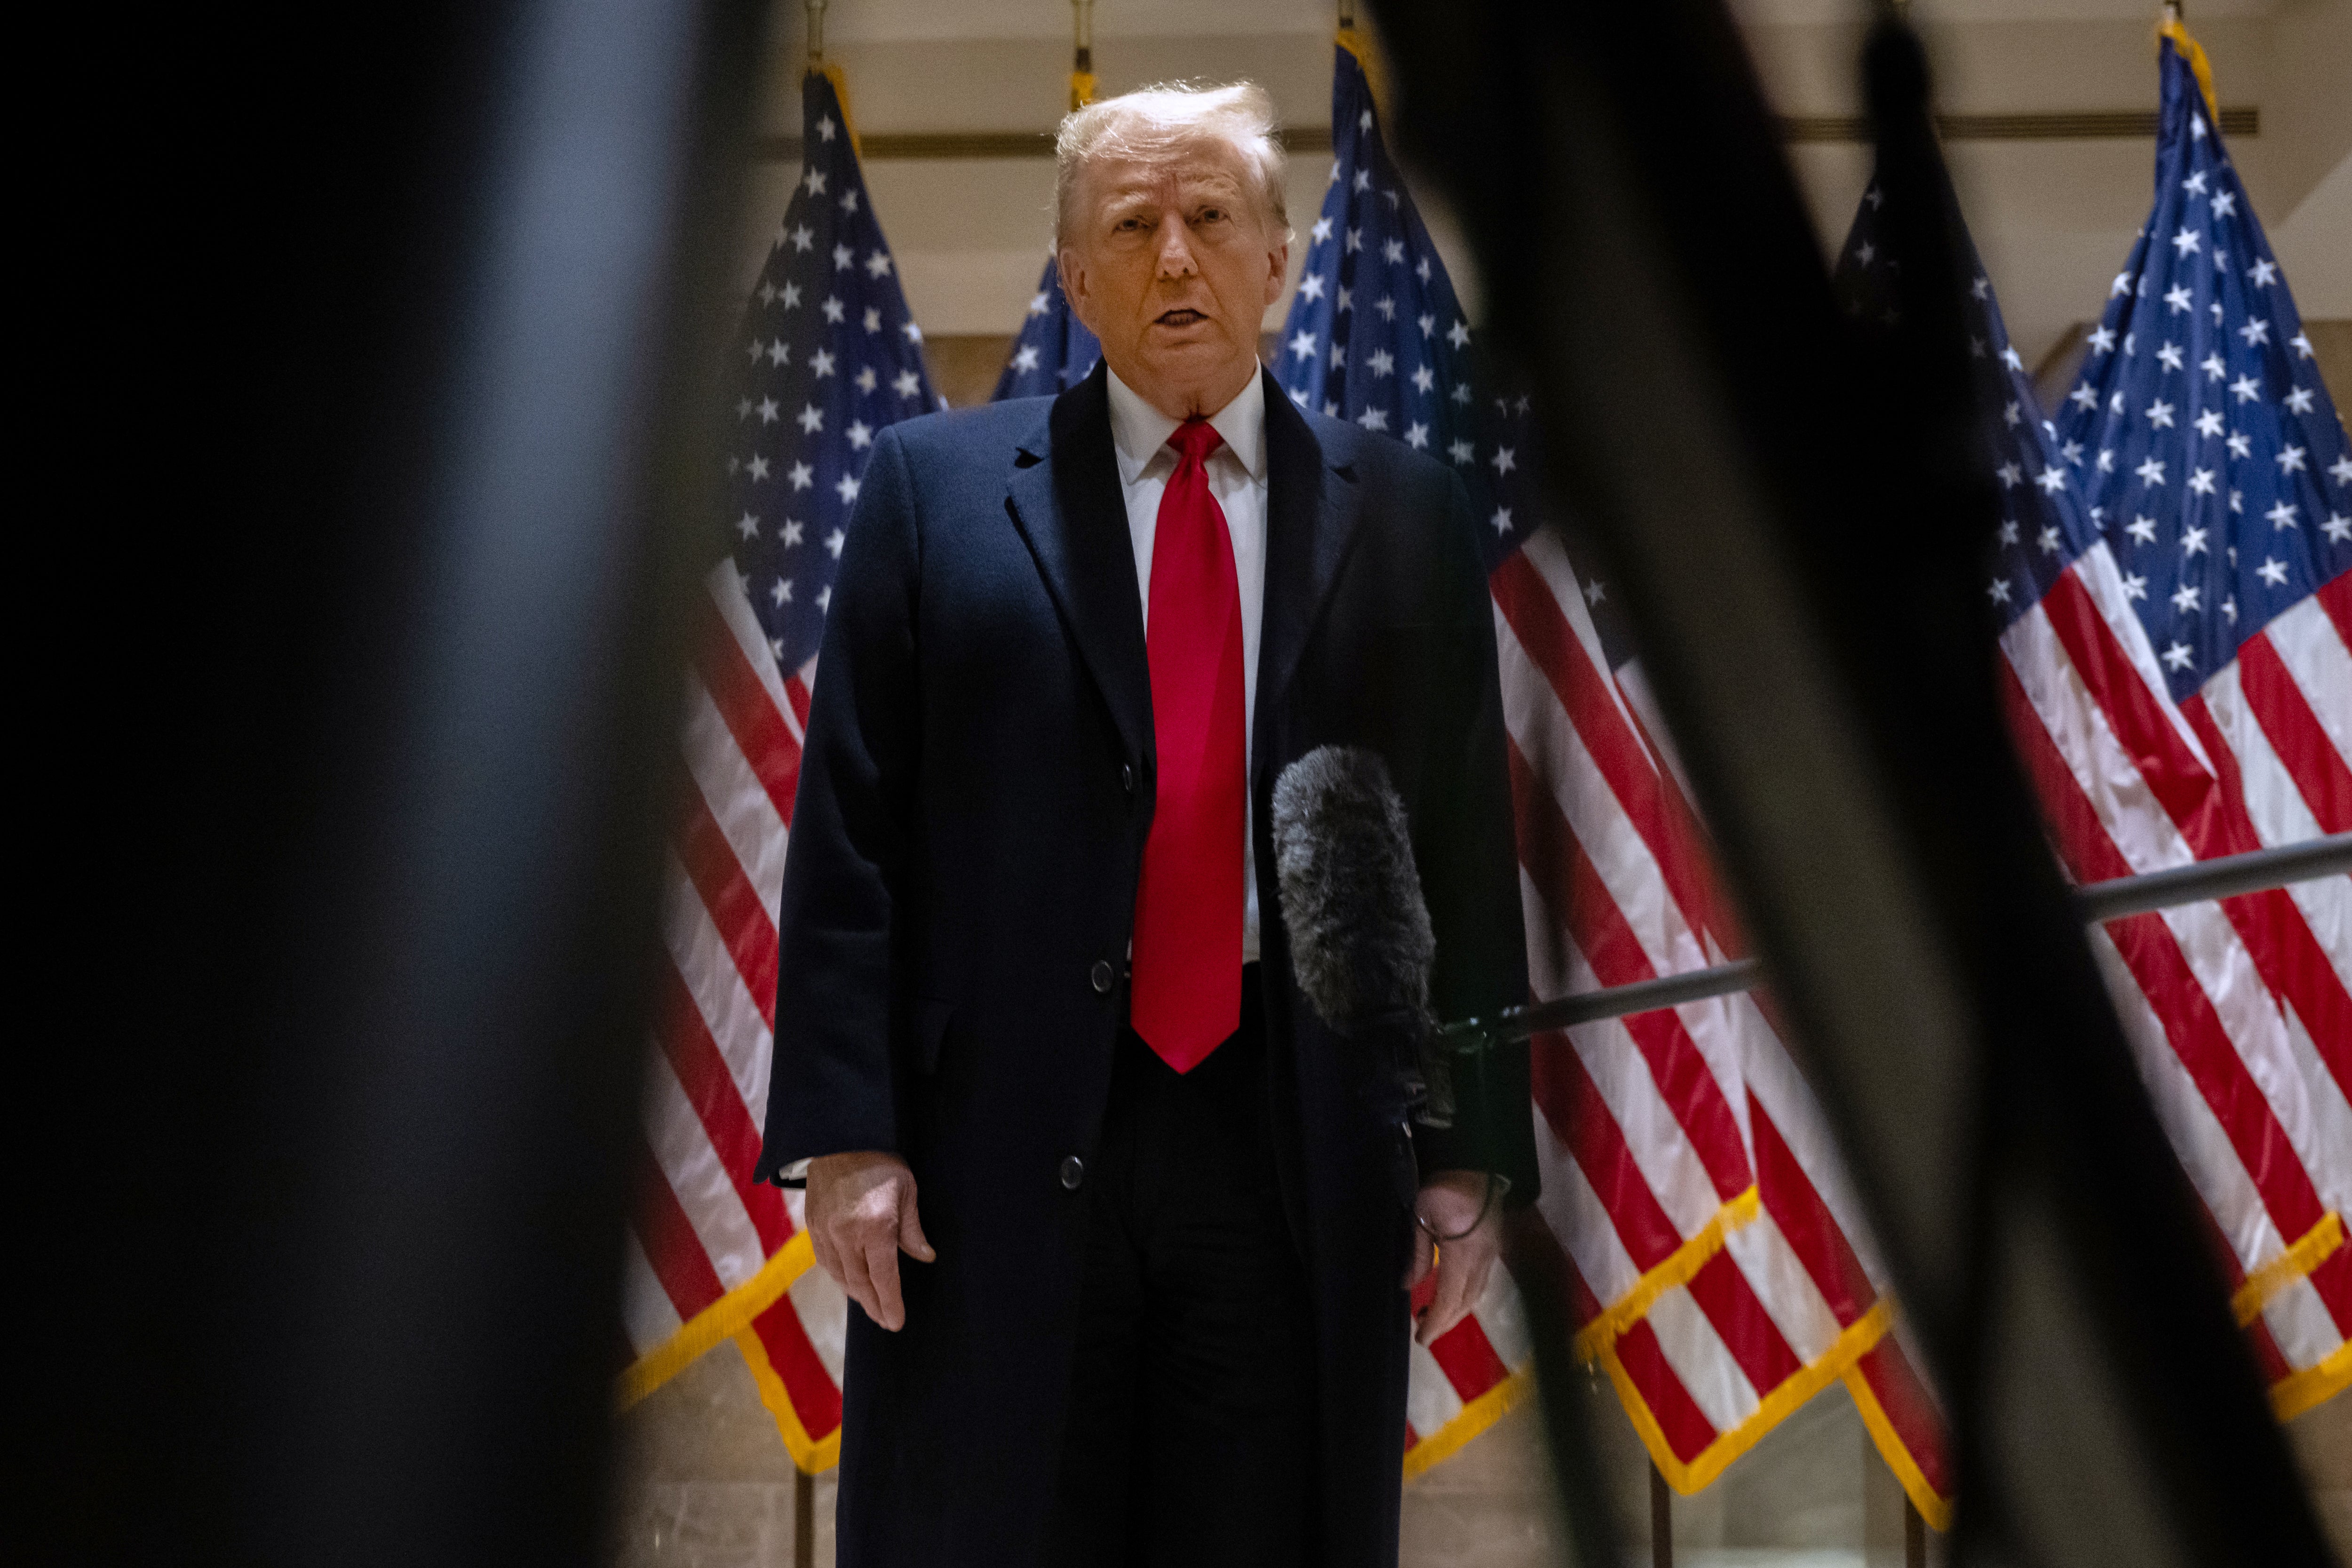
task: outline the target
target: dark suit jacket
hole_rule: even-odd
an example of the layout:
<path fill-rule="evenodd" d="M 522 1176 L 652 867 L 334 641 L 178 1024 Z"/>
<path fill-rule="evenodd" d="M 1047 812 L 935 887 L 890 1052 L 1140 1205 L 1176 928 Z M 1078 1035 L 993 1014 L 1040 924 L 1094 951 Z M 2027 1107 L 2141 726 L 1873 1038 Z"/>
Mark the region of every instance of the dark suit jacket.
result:
<path fill-rule="evenodd" d="M 908 421 L 879 437 L 846 541 L 817 671 L 782 895 L 781 985 L 761 1179 L 804 1155 L 892 1149 L 909 1161 L 936 1264 L 901 1263 L 908 1322 L 894 1336 L 850 1312 L 838 1531 L 844 1568 L 1034 1563 L 1053 1500 L 1087 1194 L 1065 1188 L 1064 1161 L 1093 1152 L 1109 1080 L 1141 854 L 1154 807 L 1155 752 L 1140 600 L 1100 369 L 1064 395 Z M 1274 878 L 1269 794 L 1284 765 L 1325 742 L 1377 748 L 1405 804 L 1437 942 L 1433 992 L 1441 1016 L 1461 1016 L 1526 1000 L 1523 935 L 1491 613 L 1464 489 L 1443 466 L 1391 439 L 1301 411 L 1267 378 L 1268 535 L 1251 785 L 1278 1169 L 1315 1297 L 1319 1357 L 1318 1561 L 1363 1568 L 1395 1562 L 1408 1328 L 1402 1277 L 1412 1232 L 1394 1181 L 1398 1133 L 1378 1115 L 1362 1053 L 1322 1027 L 1295 987 Z M 1508 1174 L 1516 1205 L 1537 1192 L 1524 1048 L 1460 1087 L 1465 1116 L 1449 1136 L 1420 1139 L 1422 1168 L 1486 1168 Z"/>

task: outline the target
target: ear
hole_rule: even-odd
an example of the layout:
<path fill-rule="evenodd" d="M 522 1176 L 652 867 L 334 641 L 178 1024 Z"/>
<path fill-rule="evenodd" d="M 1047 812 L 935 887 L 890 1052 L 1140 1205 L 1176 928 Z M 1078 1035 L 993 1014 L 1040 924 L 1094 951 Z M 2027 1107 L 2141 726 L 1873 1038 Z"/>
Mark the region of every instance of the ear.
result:
<path fill-rule="evenodd" d="M 1286 242 L 1268 252 L 1268 274 L 1265 284 L 1265 303 L 1270 307 L 1279 300 L 1286 281 L 1288 246 Z"/>
<path fill-rule="evenodd" d="M 1065 246 L 1056 251 L 1056 265 L 1061 285 L 1073 314 L 1092 331 L 1090 278 L 1078 251 L 1074 247 Z"/>

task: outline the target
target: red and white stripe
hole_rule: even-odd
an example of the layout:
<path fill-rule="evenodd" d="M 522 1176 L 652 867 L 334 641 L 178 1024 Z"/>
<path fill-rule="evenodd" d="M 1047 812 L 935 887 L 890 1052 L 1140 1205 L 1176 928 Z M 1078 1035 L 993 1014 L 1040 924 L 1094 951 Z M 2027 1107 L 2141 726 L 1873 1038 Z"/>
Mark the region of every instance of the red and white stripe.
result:
<path fill-rule="evenodd" d="M 2352 1381 L 2352 1254 L 2341 1248 L 2343 1213 L 2352 1191 L 2352 879 L 2339 877 L 2107 922 L 2092 940 L 2156 1108 L 2211 1222 L 2210 1232 L 2281 1414 L 2300 1412 Z M 2105 879 L 2352 829 L 2352 576 L 2342 576 L 2268 625 L 2193 696 L 2173 702 L 2106 544 L 2089 551 L 2001 639 L 2010 722 L 2068 869 L 2080 881 Z"/>
<path fill-rule="evenodd" d="M 1844 1378 L 1888 1461 L 1931 1520 L 1948 1516 L 1953 1476 L 1937 1403 L 1883 1297 L 1883 1276 L 1822 1119 L 1759 997 L 1742 995 L 1583 1026 L 1536 1043 L 1536 1127 L 1547 1188 L 1539 1210 L 1567 1264 L 1580 1349 L 1601 1360 L 1663 1473 L 1695 1490 L 1832 1375 Z M 2352 1381 L 2352 1256 L 2339 1247 L 2352 1173 L 2352 879 L 2341 878 L 2110 922 L 2093 938 L 2146 1082 L 2212 1223 L 2211 1234 L 2283 1414 L 2305 1408 Z M 2003 638 L 2005 690 L 2015 731 L 2070 871 L 2086 882 L 2352 829 L 2352 578 L 2342 578 L 2271 625 L 2198 694 L 2174 704 L 2107 550 L 2091 552 Z M 1549 997 L 1721 963 L 1741 945 L 1708 879 L 1704 838 L 1637 665 L 1612 673 L 1558 542 L 1541 534 L 1493 578 L 1534 990 Z"/>
<path fill-rule="evenodd" d="M 1683 1491 L 1697 1490 L 1829 1380 L 1844 1379 L 1885 1454 L 1929 1519 L 1947 1520 L 1953 1482 L 1942 1417 L 1884 1298 L 1883 1276 L 1823 1120 L 1758 997 L 1735 995 L 1577 1027 L 1534 1042 L 1534 1120 L 1544 1183 L 1538 1237 L 1559 1248 L 1580 1351 L 1603 1364 L 1660 1470 Z M 1709 870 L 1706 841 L 1638 668 L 1612 673 L 1559 542 L 1545 531 L 1496 571 L 1493 587 L 1533 990 L 1542 997 L 1620 984 L 1721 963 L 1742 945 Z M 1517 1305 L 1489 1297 L 1475 1319 L 1486 1340 L 1526 1343 Z M 1445 1407 L 1416 1361 L 1415 1411 Z"/>
<path fill-rule="evenodd" d="M 765 1108 L 777 983 L 777 909 L 808 700 L 806 672 L 780 673 L 731 563 L 722 563 L 709 577 L 698 614 L 681 742 L 685 770 L 681 817 L 667 861 L 664 924 L 666 952 L 644 1100 L 642 1174 L 625 1248 L 623 1325 L 632 1362 L 624 1395 L 638 1398 L 724 1338 L 739 1343 L 797 1462 L 821 1468 L 837 1447 L 845 1298 L 810 1262 L 797 1194 L 752 1180 Z"/>

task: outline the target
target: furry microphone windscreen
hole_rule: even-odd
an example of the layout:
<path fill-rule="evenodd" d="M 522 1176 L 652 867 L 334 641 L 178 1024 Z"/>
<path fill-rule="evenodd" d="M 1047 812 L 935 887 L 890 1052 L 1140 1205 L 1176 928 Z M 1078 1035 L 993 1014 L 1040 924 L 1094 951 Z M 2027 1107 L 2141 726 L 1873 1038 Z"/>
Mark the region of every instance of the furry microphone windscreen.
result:
<path fill-rule="evenodd" d="M 1282 912 L 1288 932 L 1295 973 L 1311 1005 L 1328 1025 L 1344 1034 L 1374 1018 L 1401 1012 L 1426 1020 L 1434 939 L 1412 856 L 1404 810 L 1378 753 L 1363 748 L 1322 746 L 1284 769 L 1273 791 L 1271 827 Z"/>

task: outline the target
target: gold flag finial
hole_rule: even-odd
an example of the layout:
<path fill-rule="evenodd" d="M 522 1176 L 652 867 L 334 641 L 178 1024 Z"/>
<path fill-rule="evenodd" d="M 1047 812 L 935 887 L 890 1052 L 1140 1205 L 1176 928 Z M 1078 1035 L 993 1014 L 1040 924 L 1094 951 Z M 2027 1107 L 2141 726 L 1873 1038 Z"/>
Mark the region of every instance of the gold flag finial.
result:
<path fill-rule="evenodd" d="M 1355 25 L 1351 0 L 1339 0 L 1339 26 L 1335 39 L 1338 46 L 1354 56 L 1366 79 L 1376 111 L 1385 118 L 1391 112 L 1391 102 L 1384 64 L 1374 37 Z"/>
<path fill-rule="evenodd" d="M 807 26 L 806 76 L 823 76 L 831 83 L 844 120 L 844 129 L 848 135 L 853 154 L 863 155 L 854 121 L 845 78 L 839 66 L 824 60 L 823 36 L 824 15 L 829 0 L 803 0 Z"/>
<path fill-rule="evenodd" d="M 2159 37 L 2169 39 L 2192 69 L 2209 112 L 2218 128 L 2220 110 L 2210 62 L 2203 49 L 2187 31 L 2182 20 L 2182 9 L 2178 0 L 2168 0 L 2164 8 L 2164 17 L 2157 30 Z"/>
<path fill-rule="evenodd" d="M 1076 110 L 1093 100 L 1098 81 L 1093 70 L 1091 42 L 1091 16 L 1094 0 L 1072 0 L 1074 17 L 1074 46 L 1073 67 L 1069 80 L 1071 110 Z"/>

